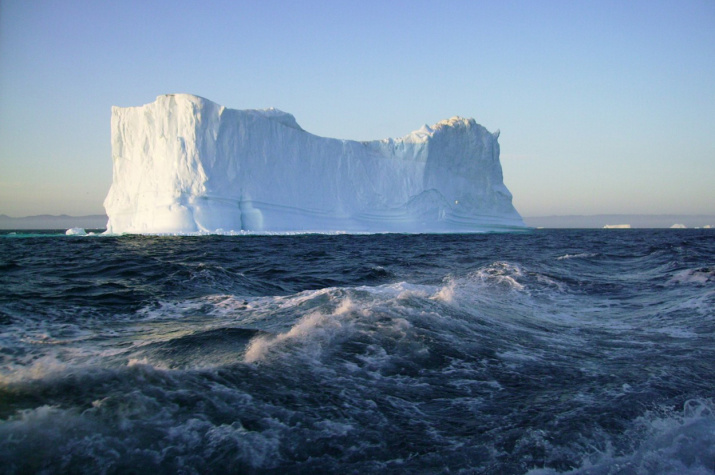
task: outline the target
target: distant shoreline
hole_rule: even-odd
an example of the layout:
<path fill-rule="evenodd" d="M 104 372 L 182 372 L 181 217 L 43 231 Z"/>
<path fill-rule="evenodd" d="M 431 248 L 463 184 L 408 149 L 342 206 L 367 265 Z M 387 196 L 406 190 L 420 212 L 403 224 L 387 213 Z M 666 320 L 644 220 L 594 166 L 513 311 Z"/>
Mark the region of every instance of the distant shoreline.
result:
<path fill-rule="evenodd" d="M 702 228 L 708 226 L 715 226 L 715 215 L 683 215 L 673 214 L 651 215 L 617 214 L 601 214 L 599 215 L 575 215 L 528 217 L 523 218 L 527 226 L 537 228 L 603 228 L 607 226 L 622 225 L 627 225 L 631 228 L 670 228 L 676 225 L 682 225 L 688 228 Z M 77 227 L 88 229 L 101 230 L 106 229 L 107 215 L 98 215 L 75 216 L 63 215 L 41 215 L 22 217 L 12 217 L 5 215 L 0 215 L 0 230 L 59 229 L 66 229 Z"/>

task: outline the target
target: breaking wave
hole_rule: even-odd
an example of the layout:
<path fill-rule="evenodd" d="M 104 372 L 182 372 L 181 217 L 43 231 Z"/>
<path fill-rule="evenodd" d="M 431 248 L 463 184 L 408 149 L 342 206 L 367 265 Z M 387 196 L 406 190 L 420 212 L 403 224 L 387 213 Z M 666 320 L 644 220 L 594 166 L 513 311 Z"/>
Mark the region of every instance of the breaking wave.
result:
<path fill-rule="evenodd" d="M 225 472 L 258 473 L 352 472 L 601 473 L 711 473 L 715 463 L 715 408 L 712 401 L 715 353 L 712 241 L 688 234 L 686 243 L 638 231 L 631 234 L 649 243 L 602 242 L 603 234 L 538 233 L 514 236 L 342 236 L 178 238 L 132 238 L 17 240 L 3 250 L 1 283 L 8 293 L 0 299 L 0 460 L 7 473 Z M 56 263 L 26 249 L 27 244 L 60 251 Z M 91 256 L 96 275 L 87 274 L 88 262 L 62 261 L 62 252 L 75 255 Z M 574 235 L 583 243 L 574 249 Z"/>

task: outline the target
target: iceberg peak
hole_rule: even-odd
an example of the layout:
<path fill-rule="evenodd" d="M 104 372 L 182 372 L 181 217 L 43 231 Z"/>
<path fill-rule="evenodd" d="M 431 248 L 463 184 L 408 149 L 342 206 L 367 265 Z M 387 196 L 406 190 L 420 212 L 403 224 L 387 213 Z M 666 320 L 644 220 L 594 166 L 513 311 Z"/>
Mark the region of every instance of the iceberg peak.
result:
<path fill-rule="evenodd" d="M 242 110 L 228 109 L 204 98 L 189 94 L 166 94 L 141 107 L 112 107 L 112 138 L 113 182 L 105 201 L 109 233 L 185 233 L 226 231 L 247 232 L 472 232 L 523 227 L 523 221 L 511 203 L 511 195 L 503 183 L 497 133 L 492 134 L 474 120 L 456 116 L 416 130 L 401 138 L 362 142 L 319 137 L 302 130 L 293 115 L 274 108 Z"/>
<path fill-rule="evenodd" d="M 293 115 L 275 108 L 271 107 L 266 109 L 256 110 L 257 113 L 262 113 L 267 119 L 273 120 L 286 126 L 295 129 L 299 130 L 303 130 L 299 125 Z"/>

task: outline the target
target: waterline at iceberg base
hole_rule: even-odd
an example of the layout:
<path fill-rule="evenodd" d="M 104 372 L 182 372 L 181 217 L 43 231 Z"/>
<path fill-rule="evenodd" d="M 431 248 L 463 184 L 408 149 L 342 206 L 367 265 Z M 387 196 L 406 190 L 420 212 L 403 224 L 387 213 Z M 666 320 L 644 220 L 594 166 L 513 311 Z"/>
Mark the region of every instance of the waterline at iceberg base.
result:
<path fill-rule="evenodd" d="M 362 142 L 319 137 L 303 130 L 292 115 L 275 109 L 255 110 L 232 110 L 191 94 L 159 95 L 155 102 L 139 107 L 111 108 L 113 182 L 104 203 L 108 216 L 107 233 L 298 232 L 394 232 L 407 233 L 478 232 L 524 228 L 524 222 L 512 204 L 512 195 L 503 183 L 497 136 L 471 119 L 456 117 L 423 127 L 401 138 Z"/>

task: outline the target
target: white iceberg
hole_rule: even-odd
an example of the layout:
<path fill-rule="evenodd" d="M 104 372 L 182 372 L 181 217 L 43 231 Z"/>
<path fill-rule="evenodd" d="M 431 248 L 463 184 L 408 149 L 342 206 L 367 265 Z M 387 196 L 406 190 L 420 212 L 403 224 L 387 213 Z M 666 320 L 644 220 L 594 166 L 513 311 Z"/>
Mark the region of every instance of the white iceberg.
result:
<path fill-rule="evenodd" d="M 319 137 L 303 130 L 292 115 L 278 110 L 232 110 L 192 94 L 160 95 L 155 102 L 139 107 L 111 108 L 113 182 L 104 203 L 108 218 L 107 233 L 297 232 L 471 232 L 523 228 L 525 223 L 512 205 L 512 195 L 504 185 L 499 157 L 498 137 L 471 119 L 456 117 L 420 129 L 401 138 L 363 142 Z"/>
<path fill-rule="evenodd" d="M 87 235 L 86 230 L 83 228 L 79 227 L 75 227 L 66 230 L 65 234 L 69 236 L 72 235 L 79 236 L 83 236 Z"/>

